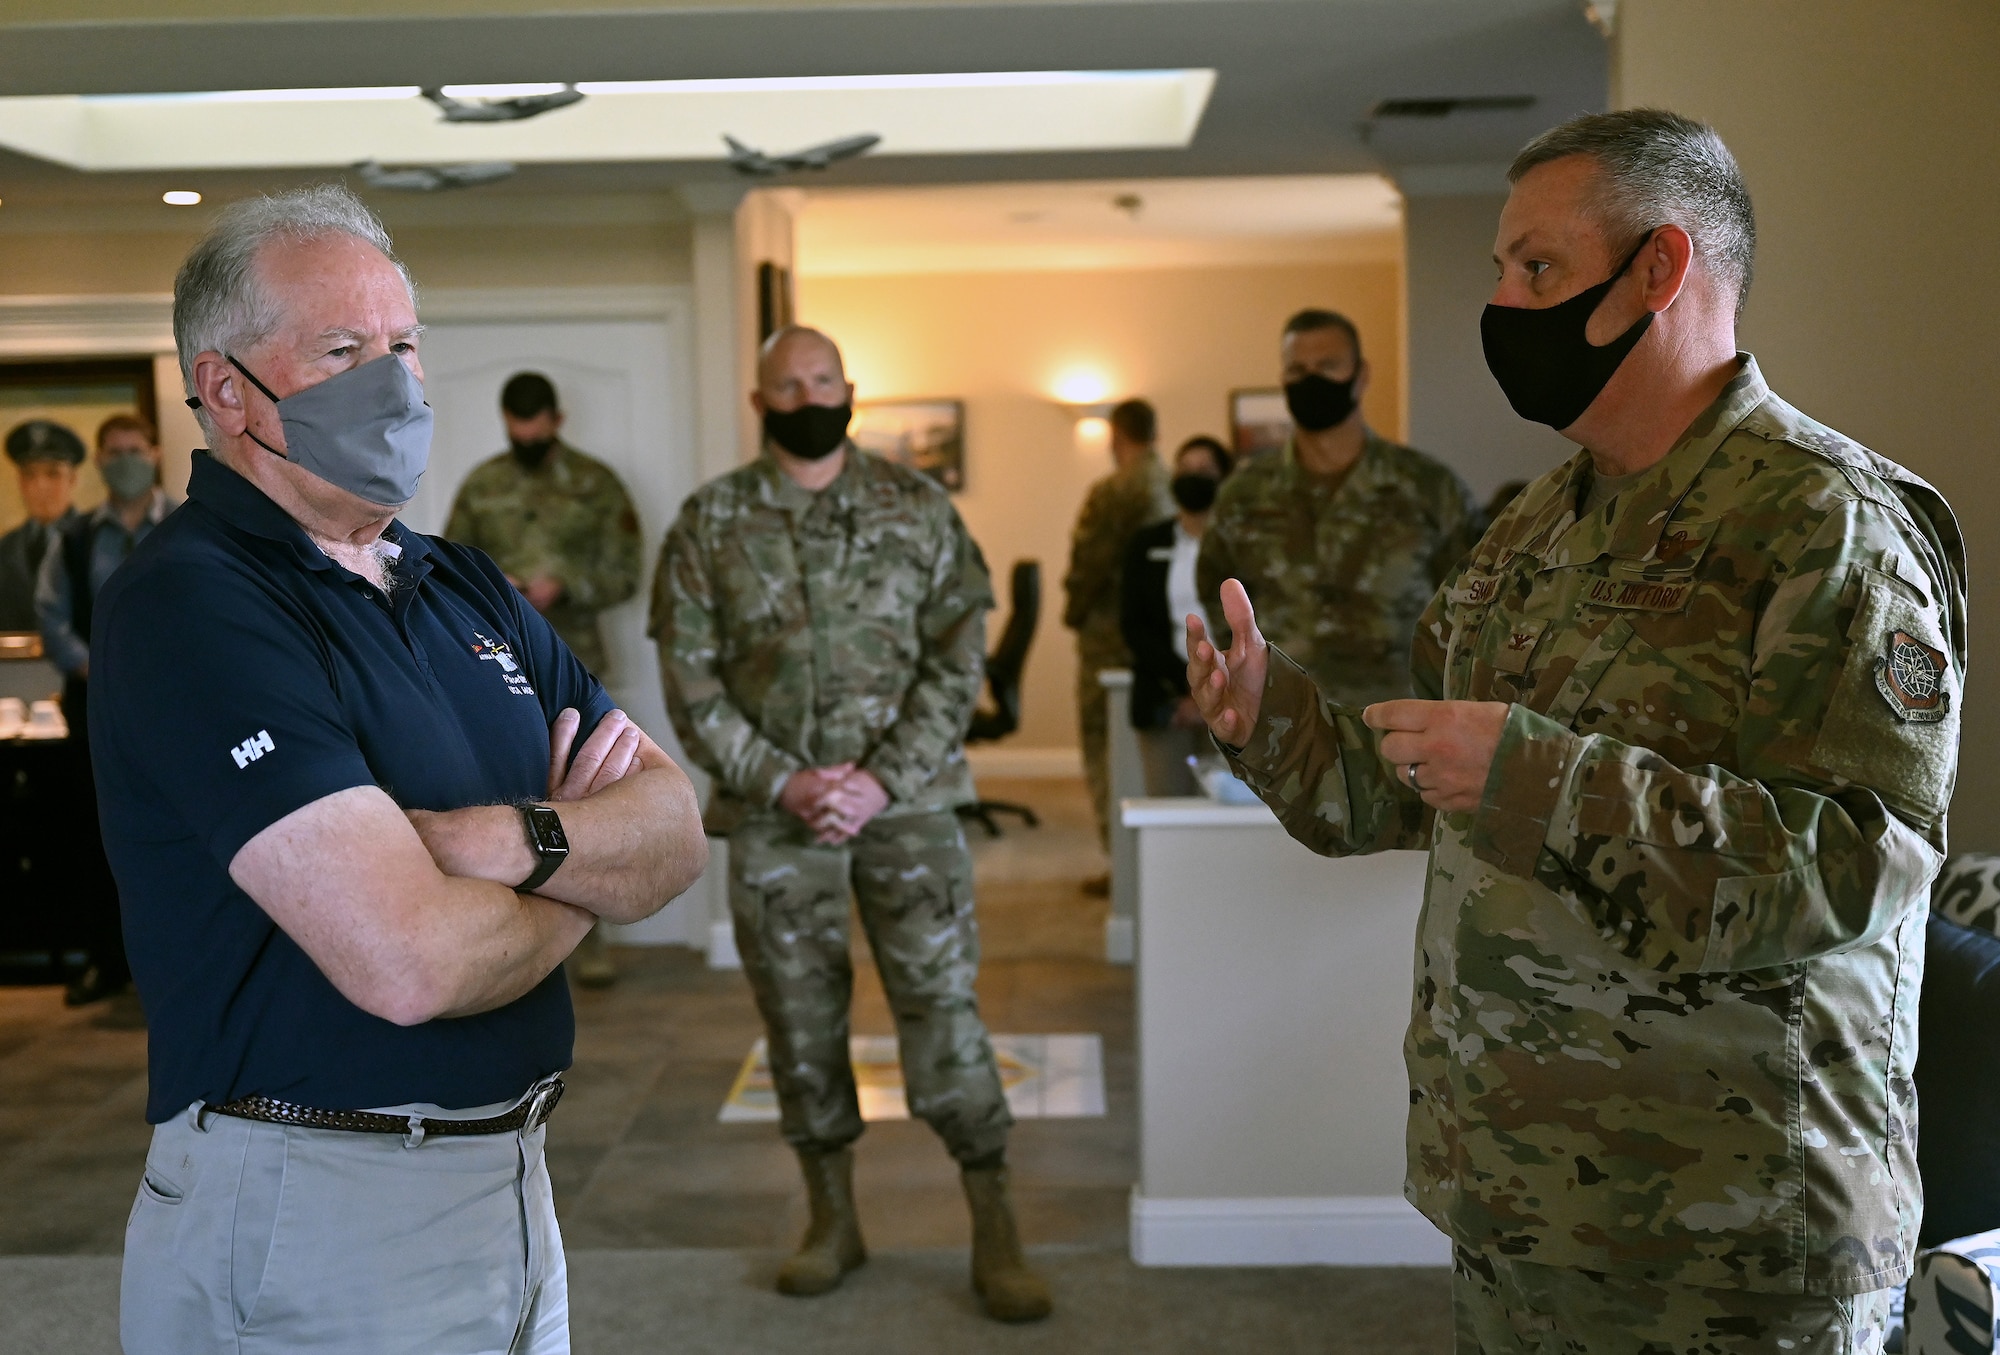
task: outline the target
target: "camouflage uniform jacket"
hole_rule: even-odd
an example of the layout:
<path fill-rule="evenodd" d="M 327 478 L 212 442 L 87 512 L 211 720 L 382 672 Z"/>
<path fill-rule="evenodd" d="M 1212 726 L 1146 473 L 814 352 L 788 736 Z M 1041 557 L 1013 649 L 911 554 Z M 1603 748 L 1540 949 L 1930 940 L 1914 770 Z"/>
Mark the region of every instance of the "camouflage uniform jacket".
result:
<path fill-rule="evenodd" d="M 1925 483 L 1773 397 L 1747 356 L 1744 368 L 1647 476 L 1584 521 L 1575 518 L 1587 455 L 1545 475 L 1509 506 L 1426 612 L 1415 647 L 1419 695 L 1512 703 L 1479 810 L 1432 816 L 1381 760 L 1357 713 L 1318 698 L 1300 668 L 1274 654 L 1264 705 L 1239 765 L 1294 835 L 1323 854 L 1430 846 L 1406 1056 L 1411 1082 L 1407 1196 L 1460 1244 L 1523 1260 L 1698 1286 L 1843 1296 L 1900 1283 L 1909 1270 L 1921 1210 L 1912 1083 L 1928 883 L 1941 861 L 1956 763 L 1965 645 L 1963 544 L 1948 505 Z"/>
<path fill-rule="evenodd" d="M 1121 666 L 1131 661 L 1120 627 L 1121 574 L 1126 547 L 1137 530 L 1175 514 L 1167 470 L 1157 453 L 1150 452 L 1092 484 L 1074 527 L 1069 568 L 1064 581 L 1066 599 L 1063 623 L 1078 634 L 1079 648 L 1089 662 L 1101 667 Z"/>
<path fill-rule="evenodd" d="M 994 603 L 984 560 L 942 488 L 922 475 L 861 452 L 849 443 L 842 473 L 822 492 L 805 491 L 766 457 L 708 483 L 689 497 L 664 544 L 653 589 L 651 631 L 658 642 L 668 708 L 683 747 L 716 781 L 705 820 L 710 832 L 727 833 L 748 813 L 771 810 L 786 779 L 801 768 L 853 761 L 879 779 L 892 798 L 887 814 L 936 811 L 974 798 L 962 746 L 984 673 L 984 617 Z"/>
<path fill-rule="evenodd" d="M 1260 630 L 1299 662 L 1329 696 L 1352 705 L 1410 695 L 1409 654 L 1418 620 L 1441 582 L 1476 539 L 1478 514 L 1467 487 L 1453 471 L 1425 455 L 1369 433 L 1359 460 L 1338 483 L 1300 468 L 1294 447 L 1252 460 L 1224 482 L 1197 560 L 1197 588 L 1210 616 L 1220 622 L 1220 585 L 1231 576 L 1242 582 L 1258 614 Z"/>
<path fill-rule="evenodd" d="M 560 579 L 565 588 L 546 618 L 588 669 L 601 676 L 606 673 L 606 652 L 597 624 L 597 612 L 630 598 L 639 587 L 640 531 L 634 505 L 614 470 L 560 441 L 540 467 L 528 471 L 507 451 L 476 466 L 458 491 L 444 536 L 486 551 L 509 577 L 523 584 L 541 576 Z"/>

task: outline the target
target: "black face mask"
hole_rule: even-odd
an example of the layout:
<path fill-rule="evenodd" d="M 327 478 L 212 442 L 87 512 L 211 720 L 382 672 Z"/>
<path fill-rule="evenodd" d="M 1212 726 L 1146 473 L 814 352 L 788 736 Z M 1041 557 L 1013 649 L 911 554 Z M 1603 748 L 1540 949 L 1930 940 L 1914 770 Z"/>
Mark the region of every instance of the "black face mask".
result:
<path fill-rule="evenodd" d="M 1518 416 L 1562 430 L 1574 423 L 1588 409 L 1650 326 L 1654 314 L 1648 310 L 1622 334 L 1602 347 L 1590 344 L 1585 331 L 1592 315 L 1653 236 L 1650 231 L 1605 281 L 1553 306 L 1537 309 L 1488 305 L 1481 318 L 1481 337 L 1488 367 Z"/>
<path fill-rule="evenodd" d="M 830 455 L 844 444 L 852 415 L 851 402 L 834 407 L 806 404 L 792 411 L 767 409 L 763 417 L 763 428 L 767 438 L 788 453 L 803 460 L 818 461 Z"/>
<path fill-rule="evenodd" d="M 510 439 L 510 452 L 524 470 L 533 471 L 543 465 L 555 444 L 555 438 L 543 438 L 525 441 Z"/>
<path fill-rule="evenodd" d="M 1339 382 L 1317 373 L 1309 373 L 1285 385 L 1284 390 L 1287 407 L 1294 422 L 1309 433 L 1323 431 L 1344 422 L 1355 410 L 1354 377 Z"/>
<path fill-rule="evenodd" d="M 1174 476 L 1170 482 L 1170 490 L 1175 501 L 1184 510 L 1192 514 L 1200 514 L 1208 511 L 1215 501 L 1219 488 L 1219 482 L 1215 477 L 1199 473 L 1185 473 Z"/>

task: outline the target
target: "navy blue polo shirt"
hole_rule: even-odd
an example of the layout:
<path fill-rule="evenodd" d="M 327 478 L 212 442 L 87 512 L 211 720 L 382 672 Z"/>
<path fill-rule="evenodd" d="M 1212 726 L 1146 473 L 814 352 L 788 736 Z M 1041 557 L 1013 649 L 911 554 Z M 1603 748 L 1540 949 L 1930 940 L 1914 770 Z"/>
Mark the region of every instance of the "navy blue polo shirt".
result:
<path fill-rule="evenodd" d="M 243 844 L 292 811 L 343 789 L 378 785 L 405 809 L 447 810 L 545 795 L 550 724 L 564 706 L 576 707 L 588 732 L 612 706 L 604 690 L 484 553 L 392 524 L 384 538 L 402 549 L 388 597 L 326 556 L 285 512 L 253 485 L 203 452 L 196 455 L 187 505 L 158 526 L 105 585 L 93 616 L 90 731 L 105 843 L 119 888 L 128 952 L 150 1025 L 148 1120 L 161 1123 L 197 1099 L 215 1104 L 255 1093 L 328 1110 L 422 1102 L 465 1108 L 509 1099 L 570 1062 L 575 1022 L 560 968 L 523 997 L 495 1011 L 404 1028 L 364 1012 L 341 995 L 298 946 L 230 878 L 227 867 Z"/>

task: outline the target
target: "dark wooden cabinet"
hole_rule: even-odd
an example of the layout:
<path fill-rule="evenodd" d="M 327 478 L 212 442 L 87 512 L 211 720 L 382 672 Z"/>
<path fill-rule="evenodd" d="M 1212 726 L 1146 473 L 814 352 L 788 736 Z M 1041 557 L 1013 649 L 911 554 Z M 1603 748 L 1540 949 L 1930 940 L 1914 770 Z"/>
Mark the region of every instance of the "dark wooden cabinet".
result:
<path fill-rule="evenodd" d="M 85 748 L 74 740 L 27 741 L 0 741 L 0 952 L 18 956 L 33 952 L 56 952 L 82 945 L 89 932 L 89 919 L 116 908 L 116 893 L 103 852 Z"/>

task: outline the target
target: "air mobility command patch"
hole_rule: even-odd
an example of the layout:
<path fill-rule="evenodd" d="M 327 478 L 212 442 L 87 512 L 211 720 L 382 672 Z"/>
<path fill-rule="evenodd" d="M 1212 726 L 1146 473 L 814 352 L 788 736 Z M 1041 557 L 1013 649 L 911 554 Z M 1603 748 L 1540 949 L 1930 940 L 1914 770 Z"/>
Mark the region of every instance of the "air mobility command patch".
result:
<path fill-rule="evenodd" d="M 1891 630 L 1884 644 L 1884 652 L 1874 660 L 1874 683 L 1898 718 L 1907 722 L 1930 723 L 1943 720 L 1950 711 L 1950 699 L 1945 680 L 1948 667 L 1946 655 L 1903 630 Z"/>

